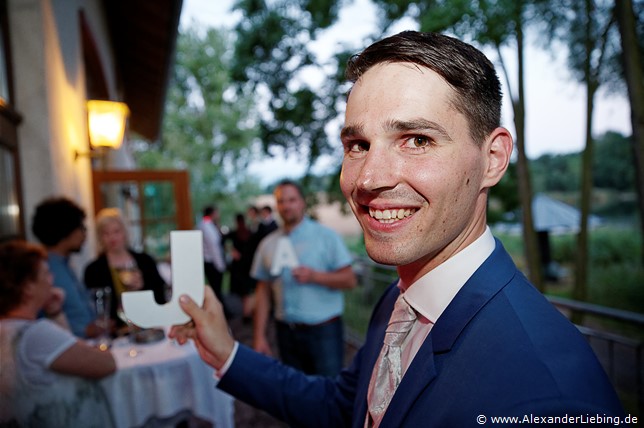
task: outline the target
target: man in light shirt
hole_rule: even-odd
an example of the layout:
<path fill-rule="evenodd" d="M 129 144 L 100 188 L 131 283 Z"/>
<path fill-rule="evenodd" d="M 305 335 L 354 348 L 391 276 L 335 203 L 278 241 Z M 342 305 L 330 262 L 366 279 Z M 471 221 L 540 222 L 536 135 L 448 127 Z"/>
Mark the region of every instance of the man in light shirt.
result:
<path fill-rule="evenodd" d="M 355 287 L 356 278 L 351 266 L 352 258 L 341 237 L 334 231 L 311 219 L 306 213 L 305 197 L 299 183 L 285 179 L 276 185 L 274 192 L 278 212 L 282 221 L 281 226 L 265 237 L 260 243 L 254 257 L 251 274 L 257 281 L 253 342 L 255 350 L 271 356 L 271 352 L 266 333 L 271 305 L 274 302 L 274 315 L 279 356 L 284 363 L 310 374 L 337 375 L 342 370 L 344 355 L 344 324 L 342 318 L 344 307 L 343 291 Z"/>
<path fill-rule="evenodd" d="M 213 205 L 208 205 L 203 210 L 203 216 L 197 228 L 202 231 L 203 237 L 203 247 L 204 269 L 205 276 L 209 284 L 212 288 L 217 298 L 223 302 L 222 285 L 223 275 L 226 270 L 226 265 L 224 257 L 224 250 L 222 242 L 222 235 L 218 225 L 219 219 L 219 213 L 218 208 Z"/>
<path fill-rule="evenodd" d="M 345 155 L 339 184 L 363 230 L 367 252 L 374 261 L 396 266 L 400 279 L 387 289 L 373 311 L 364 344 L 347 369 L 334 379 L 305 376 L 241 345 L 230 336 L 218 302 L 208 293 L 201 309 L 185 295 L 179 301 L 195 324 L 174 328 L 171 334 L 182 342 L 192 337 L 197 343 L 203 359 L 218 370 L 219 388 L 298 427 L 466 427 L 483 425 L 489 417 L 517 417 L 522 423 L 526 415 L 563 418 L 572 415 L 623 416 L 623 409 L 603 369 L 581 334 L 529 283 L 485 224 L 489 189 L 500 181 L 508 166 L 513 147 L 511 133 L 500 126 L 501 86 L 492 64 L 479 50 L 454 38 L 434 33 L 404 32 L 375 43 L 348 61 L 347 76 L 353 84 L 347 103 L 344 126 L 341 135 Z M 386 362 L 384 350 L 391 345 L 389 323 L 409 326 L 399 351 L 400 379 L 383 389 L 377 375 Z M 374 406 L 377 396 L 388 394 L 391 400 Z M 399 312 L 406 312 L 414 321 L 399 321 Z M 398 302 L 404 302 L 407 309 L 398 311 Z"/>

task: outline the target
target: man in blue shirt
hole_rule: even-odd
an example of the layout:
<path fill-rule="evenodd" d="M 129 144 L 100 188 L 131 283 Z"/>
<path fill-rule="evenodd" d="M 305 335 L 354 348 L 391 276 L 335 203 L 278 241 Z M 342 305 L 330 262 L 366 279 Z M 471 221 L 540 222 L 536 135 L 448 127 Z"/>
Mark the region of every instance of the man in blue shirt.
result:
<path fill-rule="evenodd" d="M 69 256 L 80 251 L 87 235 L 85 223 L 85 211 L 69 199 L 62 197 L 44 199 L 36 208 L 32 221 L 32 230 L 34 234 L 47 249 L 49 267 L 54 279 L 54 286 L 63 289 L 65 293 L 63 309 L 73 333 L 79 337 L 89 337 L 93 336 L 98 332 L 94 323 L 94 315 L 85 285 L 78 278 L 69 265 Z"/>
<path fill-rule="evenodd" d="M 286 180 L 279 183 L 274 192 L 278 211 L 283 223 L 281 227 L 267 236 L 261 241 L 254 258 L 251 274 L 257 281 L 254 340 L 254 346 L 257 351 L 271 355 L 271 351 L 266 338 L 266 328 L 269 316 L 272 295 L 275 312 L 277 341 L 282 361 L 309 374 L 336 375 L 343 367 L 343 324 L 341 318 L 344 307 L 342 290 L 356 286 L 356 278 L 351 266 L 352 259 L 339 234 L 305 216 L 306 204 L 301 188 L 294 182 Z"/>

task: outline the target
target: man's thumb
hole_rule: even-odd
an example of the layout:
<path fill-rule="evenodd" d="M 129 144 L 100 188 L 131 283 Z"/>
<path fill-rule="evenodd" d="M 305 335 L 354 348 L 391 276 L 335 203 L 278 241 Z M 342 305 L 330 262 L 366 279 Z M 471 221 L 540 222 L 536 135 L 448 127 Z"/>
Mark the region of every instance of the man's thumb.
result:
<path fill-rule="evenodd" d="M 182 309 L 186 314 L 192 318 L 196 315 L 199 308 L 198 306 L 190 296 L 186 294 L 184 294 L 179 297 L 179 304 Z"/>

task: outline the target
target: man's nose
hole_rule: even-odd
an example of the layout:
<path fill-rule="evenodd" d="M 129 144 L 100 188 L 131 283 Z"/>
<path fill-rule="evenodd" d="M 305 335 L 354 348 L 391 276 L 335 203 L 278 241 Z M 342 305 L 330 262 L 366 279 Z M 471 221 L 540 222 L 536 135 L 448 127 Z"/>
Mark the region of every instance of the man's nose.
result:
<path fill-rule="evenodd" d="M 384 148 L 372 145 L 366 154 L 356 181 L 356 184 L 359 189 L 367 191 L 373 191 L 395 187 L 397 183 L 397 178 L 399 167 L 395 155 L 391 154 Z"/>

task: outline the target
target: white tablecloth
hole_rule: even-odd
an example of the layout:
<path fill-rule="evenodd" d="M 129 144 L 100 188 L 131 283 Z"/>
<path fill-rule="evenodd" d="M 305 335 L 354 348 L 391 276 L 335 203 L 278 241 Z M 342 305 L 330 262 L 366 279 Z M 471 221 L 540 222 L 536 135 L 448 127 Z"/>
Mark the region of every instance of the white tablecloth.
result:
<path fill-rule="evenodd" d="M 136 344 L 137 356 L 133 358 L 128 355 L 131 346 L 125 339 L 118 339 L 113 343 L 112 350 L 117 363 L 117 373 L 102 380 L 101 384 L 106 394 L 112 410 L 117 428 L 126 428 L 139 427 L 154 420 L 159 421 L 170 418 L 188 410 L 193 415 L 210 422 L 217 428 L 234 428 L 234 409 L 232 397 L 217 389 L 214 370 L 202 361 L 192 343 L 180 346 L 167 339 L 151 344 Z"/>

